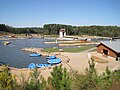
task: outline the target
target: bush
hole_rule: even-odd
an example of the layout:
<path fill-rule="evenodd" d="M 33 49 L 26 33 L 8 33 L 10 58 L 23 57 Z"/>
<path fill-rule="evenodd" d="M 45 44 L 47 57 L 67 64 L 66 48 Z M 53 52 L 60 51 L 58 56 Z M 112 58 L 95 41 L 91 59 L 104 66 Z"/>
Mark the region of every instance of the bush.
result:
<path fill-rule="evenodd" d="M 21 75 L 21 79 L 19 83 L 15 81 L 17 80 L 16 79 L 12 77 L 10 70 L 8 70 L 8 66 L 3 66 L 2 71 L 1 73 L 0 71 L 0 90 L 120 90 L 120 70 L 113 72 L 110 71 L 108 67 L 106 67 L 106 71 L 103 74 L 99 75 L 97 73 L 95 68 L 95 64 L 93 60 L 89 61 L 89 68 L 87 69 L 85 74 L 80 74 L 77 72 L 71 69 L 71 74 L 69 71 L 69 74 L 66 68 L 62 68 L 62 65 L 54 67 L 52 72 L 51 73 L 51 77 L 48 77 L 48 78 L 47 82 L 40 74 L 40 73 L 36 67 L 32 72 L 27 79 L 27 81 L 25 77 L 23 76 L 25 75 Z"/>
<path fill-rule="evenodd" d="M 14 90 L 15 88 L 16 83 L 14 81 L 14 79 L 13 79 L 9 69 L 8 70 L 8 66 L 2 66 L 1 70 L 2 68 L 2 72 L 0 72 L 0 90 Z"/>
<path fill-rule="evenodd" d="M 33 74 L 32 72 L 29 80 L 28 82 L 27 80 L 26 89 L 27 90 L 40 90 L 41 89 L 41 85 L 40 80 L 41 82 L 40 77 L 40 73 L 36 67 L 33 72 Z"/>
<path fill-rule="evenodd" d="M 51 81 L 52 85 L 55 90 L 70 90 L 71 83 L 71 79 L 69 74 L 68 73 L 66 68 L 64 68 L 63 70 L 62 65 L 58 66 L 57 66 L 53 68 L 53 72 L 51 72 Z"/>

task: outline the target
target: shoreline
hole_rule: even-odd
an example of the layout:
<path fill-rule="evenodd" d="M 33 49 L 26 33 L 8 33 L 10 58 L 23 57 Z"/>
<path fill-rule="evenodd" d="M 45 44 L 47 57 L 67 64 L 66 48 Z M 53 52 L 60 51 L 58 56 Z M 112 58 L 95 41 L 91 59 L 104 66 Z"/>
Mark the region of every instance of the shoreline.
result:
<path fill-rule="evenodd" d="M 24 48 L 20 50 L 28 52 L 36 53 L 40 54 L 44 56 L 48 56 L 55 55 L 58 59 L 59 57 L 62 61 L 66 62 L 64 61 L 68 62 L 69 60 L 68 56 L 63 56 L 65 55 L 59 54 L 62 52 L 45 52 L 44 53 L 43 48 L 35 48 L 32 47 L 28 48 Z"/>
<path fill-rule="evenodd" d="M 56 52 L 49 54 L 51 55 L 55 55 L 56 53 L 57 57 L 61 58 L 62 62 L 61 63 L 64 68 L 67 68 L 68 71 L 71 70 L 71 69 L 76 71 L 80 73 L 84 73 L 86 72 L 86 68 L 90 67 L 89 66 L 88 61 L 89 60 L 88 57 L 88 53 L 91 53 L 89 54 L 97 56 L 101 58 L 102 56 L 95 52 L 80 52 L 76 53 L 64 52 Z M 105 58 L 102 58 L 110 62 L 106 63 L 96 63 L 96 64 L 95 68 L 97 69 L 97 73 L 100 74 L 104 72 L 105 72 L 106 67 L 108 66 L 111 71 L 113 71 L 117 69 L 120 69 L 120 61 L 115 61 L 115 59 L 113 58 L 109 58 L 103 57 Z M 24 74 L 26 78 L 33 70 L 31 70 L 27 68 L 18 68 L 10 67 L 11 70 L 10 70 L 12 74 L 17 76 L 17 78 L 20 78 L 21 74 Z M 49 67 L 39 68 L 37 69 L 41 72 L 40 74 L 46 79 L 50 76 L 52 75 L 50 73 L 52 72 L 53 68 L 54 67 L 57 65 L 53 65 L 55 66 L 51 66 L 49 69 Z M 35 48 L 31 49 L 34 50 L 38 50 L 40 53 L 39 49 Z M 60 65 L 59 63 L 58 65 Z"/>
<path fill-rule="evenodd" d="M 89 64 L 88 66 L 88 53 L 90 53 L 92 55 L 96 55 L 101 57 L 100 55 L 95 52 L 80 52 L 76 53 L 64 52 L 44 52 L 43 53 L 42 48 L 36 48 L 33 47 L 29 48 L 25 48 L 21 50 L 26 51 L 36 53 L 42 54 L 44 56 L 55 55 L 62 60 L 62 61 L 61 65 L 62 63 L 63 67 L 67 68 L 67 70 L 71 70 L 70 69 L 80 72 L 78 73 L 84 73 L 86 68 L 88 68 Z M 119 68 L 120 64 L 120 61 L 116 61 L 112 58 L 104 58 L 106 59 L 110 62 L 106 63 L 97 63 L 96 66 L 97 72 L 101 74 L 101 73 L 105 71 L 106 67 L 108 66 L 110 69 L 111 70 L 118 68 Z M 27 68 L 18 68 L 10 67 L 11 70 L 10 70 L 12 74 L 17 76 L 19 78 L 22 73 L 26 75 L 26 78 L 29 74 L 29 73 L 33 71 L 34 70 L 31 70 Z M 44 68 L 38 68 L 38 70 L 42 73 L 39 73 L 47 79 L 50 75 L 51 70 L 52 72 L 52 68 L 55 66 L 51 66 L 51 68 L 46 67 Z M 27 39 L 29 38 L 24 38 Z M 60 65 L 59 63 L 58 65 Z"/>

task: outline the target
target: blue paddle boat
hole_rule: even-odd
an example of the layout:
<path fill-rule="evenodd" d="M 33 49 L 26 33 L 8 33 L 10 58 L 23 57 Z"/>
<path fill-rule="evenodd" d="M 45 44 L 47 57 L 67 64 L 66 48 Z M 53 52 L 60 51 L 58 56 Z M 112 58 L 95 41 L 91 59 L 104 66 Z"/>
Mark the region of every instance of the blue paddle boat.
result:
<path fill-rule="evenodd" d="M 36 57 L 41 56 L 41 54 L 30 54 L 30 57 Z"/>
<path fill-rule="evenodd" d="M 46 67 L 50 67 L 52 65 L 50 64 L 37 64 L 35 65 L 39 68 Z"/>
<path fill-rule="evenodd" d="M 30 63 L 28 66 L 29 69 L 34 69 L 36 67 L 35 63 Z"/>
<path fill-rule="evenodd" d="M 52 56 L 48 56 L 47 59 L 55 59 L 57 57 L 54 55 Z"/>
<path fill-rule="evenodd" d="M 61 63 L 61 59 L 57 58 L 55 59 L 51 59 L 47 61 L 49 64 L 57 64 Z"/>

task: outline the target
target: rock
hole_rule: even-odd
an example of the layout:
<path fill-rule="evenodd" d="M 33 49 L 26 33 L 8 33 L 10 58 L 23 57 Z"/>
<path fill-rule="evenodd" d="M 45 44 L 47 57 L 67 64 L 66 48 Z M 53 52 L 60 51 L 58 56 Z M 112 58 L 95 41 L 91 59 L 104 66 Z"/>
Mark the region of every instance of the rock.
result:
<path fill-rule="evenodd" d="M 3 44 L 6 45 L 10 44 L 12 42 L 4 41 Z"/>

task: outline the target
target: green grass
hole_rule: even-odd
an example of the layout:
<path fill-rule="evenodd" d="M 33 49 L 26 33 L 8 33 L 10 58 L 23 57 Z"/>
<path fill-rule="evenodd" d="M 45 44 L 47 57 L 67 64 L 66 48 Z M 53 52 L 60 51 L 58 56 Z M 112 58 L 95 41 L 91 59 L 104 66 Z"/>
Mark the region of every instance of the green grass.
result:
<path fill-rule="evenodd" d="M 60 50 L 58 48 L 52 49 L 54 48 L 46 48 L 42 51 L 47 52 L 58 52 Z"/>
<path fill-rule="evenodd" d="M 63 51 L 66 52 L 79 52 L 87 50 L 94 47 L 95 46 L 80 46 L 82 47 L 74 48 L 64 48 Z M 59 52 L 59 49 L 57 48 L 46 48 L 42 51 L 49 52 Z"/>

